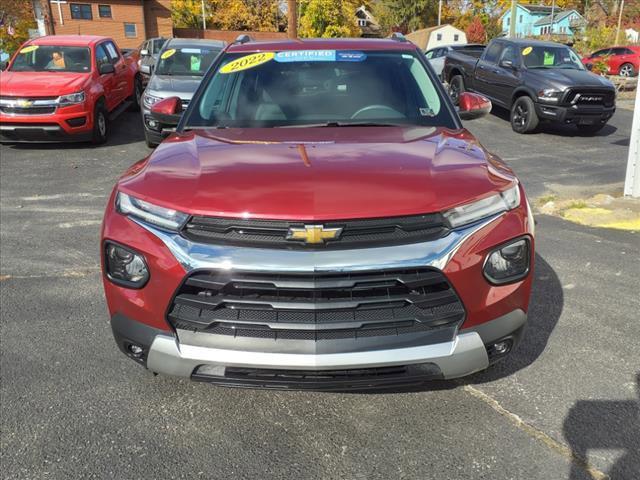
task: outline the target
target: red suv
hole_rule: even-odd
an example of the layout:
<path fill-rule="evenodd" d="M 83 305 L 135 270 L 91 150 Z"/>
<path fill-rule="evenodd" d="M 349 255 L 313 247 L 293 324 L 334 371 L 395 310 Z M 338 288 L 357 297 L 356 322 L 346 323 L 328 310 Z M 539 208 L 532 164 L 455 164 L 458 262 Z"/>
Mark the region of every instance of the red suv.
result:
<path fill-rule="evenodd" d="M 69 36 L 47 36 L 28 41 L 19 49 L 0 76 L 0 142 L 42 141 L 75 141 L 90 140 L 97 144 L 107 140 L 109 121 L 128 108 L 136 108 L 142 92 L 142 85 L 135 59 L 131 57 L 124 57 L 112 39 L 106 37 L 73 35 Z"/>
<path fill-rule="evenodd" d="M 420 384 L 426 380 L 459 377 L 484 369 L 510 353 L 522 336 L 530 297 L 534 252 L 533 220 L 522 185 L 508 166 L 481 146 L 459 121 L 488 113 L 492 104 L 482 96 L 464 91 L 458 114 L 423 54 L 400 35 L 386 40 L 301 40 L 258 44 L 243 38 L 225 49 L 212 65 L 184 114 L 179 97 L 166 98 L 151 107 L 157 122 L 178 127 L 150 156 L 133 165 L 117 182 L 106 209 L 101 240 L 105 291 L 115 340 L 125 355 L 152 371 L 225 385 L 275 388 L 350 389 Z"/>
<path fill-rule="evenodd" d="M 586 67 L 591 69 L 594 63 L 598 61 L 605 60 L 608 66 L 608 74 L 630 77 L 637 75 L 640 69 L 640 46 L 627 46 L 625 47 L 614 47 L 598 50 L 582 60 Z"/>

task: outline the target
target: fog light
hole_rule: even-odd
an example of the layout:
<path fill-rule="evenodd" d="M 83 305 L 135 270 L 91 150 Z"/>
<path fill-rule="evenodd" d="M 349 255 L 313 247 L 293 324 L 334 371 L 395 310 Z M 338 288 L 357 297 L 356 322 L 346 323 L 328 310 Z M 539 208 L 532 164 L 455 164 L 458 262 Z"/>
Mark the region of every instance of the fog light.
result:
<path fill-rule="evenodd" d="M 146 284 L 149 278 L 149 272 L 145 261 L 143 257 L 125 247 L 108 242 L 105 247 L 105 263 L 107 276 L 113 282 L 120 285 L 131 288 L 141 288 Z"/>
<path fill-rule="evenodd" d="M 493 347 L 495 351 L 495 353 L 500 355 L 508 352 L 508 351 L 510 347 L 510 343 L 506 341 L 495 343 Z"/>
<path fill-rule="evenodd" d="M 128 349 L 131 353 L 133 355 L 136 357 L 140 357 L 143 353 L 143 348 L 137 345 L 133 344 L 129 344 Z"/>
<path fill-rule="evenodd" d="M 486 260 L 484 267 L 484 273 L 486 278 L 493 284 L 505 284 L 520 280 L 528 274 L 530 265 L 530 251 L 528 239 L 523 238 L 502 246 L 490 253 Z"/>

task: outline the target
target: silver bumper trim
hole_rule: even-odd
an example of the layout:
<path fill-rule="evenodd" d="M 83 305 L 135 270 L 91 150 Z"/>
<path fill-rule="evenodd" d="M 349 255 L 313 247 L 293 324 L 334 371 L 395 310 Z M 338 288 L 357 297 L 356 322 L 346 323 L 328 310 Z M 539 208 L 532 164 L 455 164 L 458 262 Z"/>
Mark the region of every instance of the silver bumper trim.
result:
<path fill-rule="evenodd" d="M 447 236 L 433 241 L 382 247 L 345 250 L 307 251 L 253 248 L 195 243 L 176 233 L 166 231 L 144 222 L 130 217 L 135 222 L 161 240 L 185 269 L 189 272 L 196 269 L 213 269 L 282 272 L 342 272 L 431 266 L 443 270 L 465 240 L 505 214 L 500 213 L 470 225 L 453 230 Z"/>
<path fill-rule="evenodd" d="M 451 342 L 399 349 L 314 355 L 281 353 L 249 352 L 234 350 L 227 350 L 180 344 L 174 337 L 166 335 L 157 335 L 150 348 L 146 366 L 153 372 L 184 377 L 190 377 L 194 370 L 201 365 L 300 370 L 323 370 L 365 368 L 422 363 L 435 363 L 447 379 L 460 377 L 488 368 L 489 361 L 485 347 L 479 334 L 475 332 L 461 333 Z"/>

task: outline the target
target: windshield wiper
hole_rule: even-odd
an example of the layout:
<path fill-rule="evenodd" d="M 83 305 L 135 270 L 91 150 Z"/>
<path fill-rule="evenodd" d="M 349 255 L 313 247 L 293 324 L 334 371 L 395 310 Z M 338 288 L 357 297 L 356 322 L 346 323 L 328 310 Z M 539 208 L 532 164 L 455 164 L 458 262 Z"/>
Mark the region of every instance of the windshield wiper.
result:
<path fill-rule="evenodd" d="M 312 124 L 286 125 L 274 127 L 277 128 L 303 128 L 326 127 L 392 127 L 403 126 L 400 124 L 395 123 L 373 122 L 344 122 L 333 121 L 329 122 Z"/>

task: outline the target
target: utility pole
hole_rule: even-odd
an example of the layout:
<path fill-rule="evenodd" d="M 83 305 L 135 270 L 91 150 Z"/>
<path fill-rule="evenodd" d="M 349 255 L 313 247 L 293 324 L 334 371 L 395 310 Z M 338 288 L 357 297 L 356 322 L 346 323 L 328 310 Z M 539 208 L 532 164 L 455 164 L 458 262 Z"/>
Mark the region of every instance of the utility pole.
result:
<path fill-rule="evenodd" d="M 511 38 L 515 38 L 516 36 L 516 27 L 517 5 L 517 0 L 512 0 L 511 5 L 510 21 L 509 36 Z"/>
<path fill-rule="evenodd" d="M 624 196 L 640 197 L 640 88 L 636 88 L 636 97 L 631 130 L 631 135 L 625 181 L 624 192 Z"/>
<path fill-rule="evenodd" d="M 201 0 L 202 14 L 203 35 L 203 39 L 204 37 L 204 31 L 206 31 L 206 17 L 205 4 L 205 0 Z"/>
<path fill-rule="evenodd" d="M 440 26 L 441 24 L 441 16 L 442 10 L 443 0 L 439 0 L 438 15 L 438 21 L 437 25 Z"/>
<path fill-rule="evenodd" d="M 615 44 L 618 45 L 619 43 L 619 36 L 621 27 L 621 23 L 624 6 L 624 0 L 621 0 L 620 5 L 619 12 L 619 16 L 617 26 L 615 41 Z"/>
<path fill-rule="evenodd" d="M 555 16 L 555 0 L 553 0 L 552 5 L 551 18 L 551 22 L 550 29 L 548 34 L 548 38 L 551 38 L 552 33 L 553 35 L 553 31 Z"/>
<path fill-rule="evenodd" d="M 287 30 L 289 38 L 297 38 L 297 0 L 288 0 L 288 25 Z"/>

